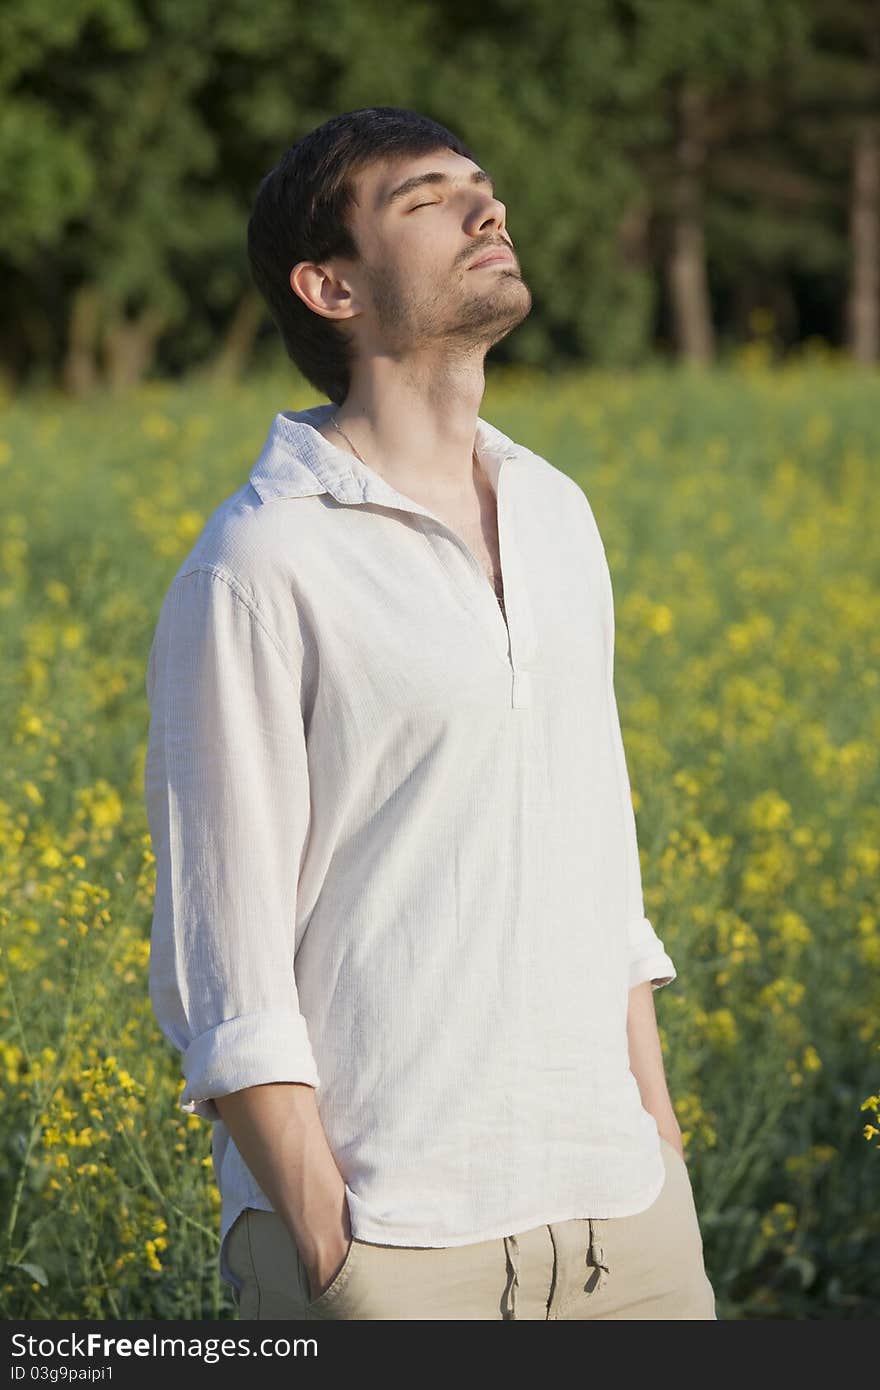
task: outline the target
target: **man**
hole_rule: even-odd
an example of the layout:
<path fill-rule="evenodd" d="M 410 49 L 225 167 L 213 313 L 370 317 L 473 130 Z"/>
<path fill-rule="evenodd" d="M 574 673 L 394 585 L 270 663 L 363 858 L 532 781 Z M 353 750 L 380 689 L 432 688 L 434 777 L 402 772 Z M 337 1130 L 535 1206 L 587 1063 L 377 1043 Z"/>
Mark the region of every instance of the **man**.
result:
<path fill-rule="evenodd" d="M 150 992 L 162 1031 L 183 1054 L 183 1109 L 212 1120 L 215 1175 L 222 1195 L 221 1270 L 248 1318 L 715 1318 L 679 1127 L 666 1086 L 652 993 L 677 975 L 644 913 L 635 826 L 613 687 L 613 598 L 602 542 L 584 492 L 565 474 L 479 417 L 486 352 L 526 317 L 532 304 L 494 183 L 454 134 L 414 112 L 375 107 L 338 116 L 292 147 L 260 185 L 248 229 L 250 265 L 295 364 L 332 404 L 277 414 L 247 483 L 218 507 L 172 582 L 159 617 L 147 671 L 151 716 L 145 787 L 158 868 Z"/>

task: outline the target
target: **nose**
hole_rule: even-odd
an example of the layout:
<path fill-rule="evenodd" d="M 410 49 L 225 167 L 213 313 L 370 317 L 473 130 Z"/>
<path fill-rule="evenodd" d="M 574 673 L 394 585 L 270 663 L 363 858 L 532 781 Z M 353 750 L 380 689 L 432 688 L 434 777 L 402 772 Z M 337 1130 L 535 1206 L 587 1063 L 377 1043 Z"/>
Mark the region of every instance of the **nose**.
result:
<path fill-rule="evenodd" d="M 484 206 L 475 210 L 476 226 L 485 236 L 486 229 L 496 226 L 498 234 L 497 245 L 503 244 L 506 248 L 512 250 L 513 248 L 509 238 L 503 235 L 506 227 L 506 207 L 499 199 L 490 196 L 486 200 Z"/>

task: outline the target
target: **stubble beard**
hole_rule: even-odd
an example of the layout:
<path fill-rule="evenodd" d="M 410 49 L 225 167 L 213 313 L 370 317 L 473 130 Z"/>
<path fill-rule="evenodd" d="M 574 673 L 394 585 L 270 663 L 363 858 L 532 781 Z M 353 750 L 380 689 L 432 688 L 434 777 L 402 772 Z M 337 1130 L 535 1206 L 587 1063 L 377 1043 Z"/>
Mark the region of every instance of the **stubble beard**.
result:
<path fill-rule="evenodd" d="M 483 286 L 470 290 L 460 290 L 453 280 L 454 303 L 450 302 L 452 294 L 439 284 L 426 296 L 415 296 L 405 289 L 401 290 L 394 276 L 384 271 L 370 273 L 376 319 L 388 355 L 400 361 L 431 343 L 438 346 L 445 342 L 460 352 L 471 353 L 481 349 L 485 352 L 505 337 L 526 318 L 532 306 L 532 294 L 515 267 L 500 266 L 489 272 L 498 280 L 489 288 Z M 458 273 L 465 278 L 471 271 L 465 270 Z"/>

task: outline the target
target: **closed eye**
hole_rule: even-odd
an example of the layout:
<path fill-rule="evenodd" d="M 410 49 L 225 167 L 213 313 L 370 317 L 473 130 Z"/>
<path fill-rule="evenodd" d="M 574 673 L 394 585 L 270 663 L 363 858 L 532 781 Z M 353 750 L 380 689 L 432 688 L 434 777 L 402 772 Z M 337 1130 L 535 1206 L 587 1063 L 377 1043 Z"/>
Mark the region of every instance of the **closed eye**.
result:
<path fill-rule="evenodd" d="M 437 200 L 432 200 L 434 201 L 423 204 L 417 205 L 410 209 L 410 211 L 414 211 L 420 208 L 427 206 L 437 205 Z"/>

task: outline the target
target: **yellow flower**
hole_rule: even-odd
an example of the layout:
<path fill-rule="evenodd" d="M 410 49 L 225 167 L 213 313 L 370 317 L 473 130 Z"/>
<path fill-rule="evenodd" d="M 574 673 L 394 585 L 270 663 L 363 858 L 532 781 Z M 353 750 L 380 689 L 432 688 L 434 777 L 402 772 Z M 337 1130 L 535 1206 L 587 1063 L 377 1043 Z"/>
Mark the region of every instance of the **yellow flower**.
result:
<path fill-rule="evenodd" d="M 170 437 L 176 430 L 176 425 L 169 417 L 154 411 L 144 416 L 141 421 L 142 432 L 149 438 L 161 442 Z"/>
<path fill-rule="evenodd" d="M 818 1053 L 813 1045 L 808 1045 L 803 1052 L 802 1064 L 807 1071 L 815 1071 L 821 1069 L 822 1063 Z"/>
<path fill-rule="evenodd" d="M 791 805 L 774 791 L 767 791 L 753 800 L 748 809 L 749 824 L 756 829 L 769 831 L 784 828 L 790 824 Z"/>
<path fill-rule="evenodd" d="M 797 1214 L 796 1209 L 792 1204 L 785 1202 L 777 1202 L 765 1216 L 762 1221 L 761 1226 L 762 1234 L 768 1239 L 772 1239 L 780 1234 L 793 1232 L 797 1227 Z"/>
<path fill-rule="evenodd" d="M 650 611 L 648 620 L 651 630 L 658 635 L 665 635 L 671 631 L 673 626 L 673 614 L 671 608 L 663 604 L 654 604 Z"/>

